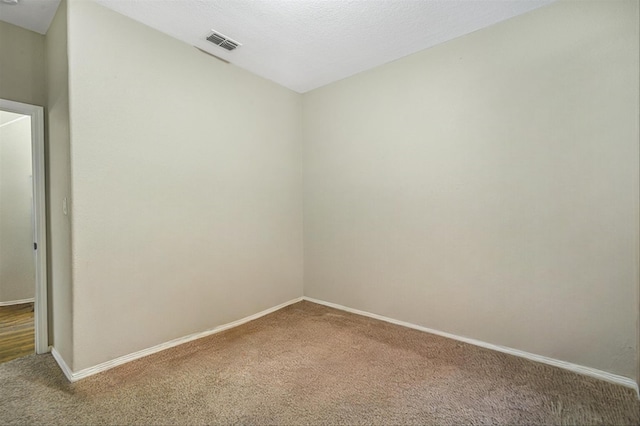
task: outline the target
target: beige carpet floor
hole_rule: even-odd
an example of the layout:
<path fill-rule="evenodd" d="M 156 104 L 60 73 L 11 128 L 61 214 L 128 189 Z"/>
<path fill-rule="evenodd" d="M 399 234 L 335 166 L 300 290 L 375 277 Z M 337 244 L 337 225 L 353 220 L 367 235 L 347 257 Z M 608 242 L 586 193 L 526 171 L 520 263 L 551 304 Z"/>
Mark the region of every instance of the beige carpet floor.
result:
<path fill-rule="evenodd" d="M 639 403 L 633 390 L 518 358 L 417 331 L 342 312 L 307 302 L 301 302 L 245 325 L 144 358 L 73 384 L 67 382 L 50 355 L 32 355 L 0 365 L 0 424 L 19 424 L 339 424 L 603 424 L 616 425 L 640 423 Z"/>

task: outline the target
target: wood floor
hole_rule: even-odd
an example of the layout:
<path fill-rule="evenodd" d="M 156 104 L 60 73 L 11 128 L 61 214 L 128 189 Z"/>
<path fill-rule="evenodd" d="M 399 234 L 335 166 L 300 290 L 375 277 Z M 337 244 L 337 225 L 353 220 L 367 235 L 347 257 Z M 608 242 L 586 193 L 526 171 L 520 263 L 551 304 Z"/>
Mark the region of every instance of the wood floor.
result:
<path fill-rule="evenodd" d="M 34 303 L 27 303 L 18 305 L 4 306 L 0 307 L 0 363 L 34 353 L 35 349 L 34 322 Z"/>

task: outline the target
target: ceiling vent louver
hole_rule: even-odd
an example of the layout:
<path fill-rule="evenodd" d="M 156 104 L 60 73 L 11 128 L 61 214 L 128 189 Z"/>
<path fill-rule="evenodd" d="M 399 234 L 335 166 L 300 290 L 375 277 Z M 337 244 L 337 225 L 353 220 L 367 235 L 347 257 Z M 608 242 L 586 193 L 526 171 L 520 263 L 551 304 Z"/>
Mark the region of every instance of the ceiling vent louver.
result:
<path fill-rule="evenodd" d="M 206 38 L 206 40 L 220 47 L 229 51 L 235 50 L 238 47 L 242 45 L 238 42 L 233 40 L 226 36 L 212 30 L 210 34 Z"/>

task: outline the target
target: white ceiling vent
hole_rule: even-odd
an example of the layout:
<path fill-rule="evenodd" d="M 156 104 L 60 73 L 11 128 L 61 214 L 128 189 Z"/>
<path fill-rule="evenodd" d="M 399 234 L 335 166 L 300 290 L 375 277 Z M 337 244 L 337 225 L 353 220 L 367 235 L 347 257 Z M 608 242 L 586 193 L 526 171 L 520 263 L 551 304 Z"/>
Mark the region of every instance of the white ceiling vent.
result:
<path fill-rule="evenodd" d="M 212 43 L 229 51 L 234 50 L 242 44 L 233 40 L 228 37 L 217 32 L 212 30 L 210 34 L 206 38 L 206 40 Z"/>

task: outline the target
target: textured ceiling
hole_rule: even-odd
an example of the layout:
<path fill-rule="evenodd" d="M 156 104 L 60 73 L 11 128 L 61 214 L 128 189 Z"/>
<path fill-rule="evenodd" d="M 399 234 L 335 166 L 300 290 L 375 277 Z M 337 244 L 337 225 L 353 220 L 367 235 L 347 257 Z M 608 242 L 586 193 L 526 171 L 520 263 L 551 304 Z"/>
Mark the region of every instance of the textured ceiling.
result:
<path fill-rule="evenodd" d="M 302 93 L 460 36 L 548 4 L 554 0 L 285 0 L 95 0 L 103 5 L 185 42 L 203 49 L 255 74 Z M 209 43 L 204 39 L 211 28 L 243 44 L 240 48 L 230 52 Z"/>
<path fill-rule="evenodd" d="M 60 0 L 19 0 L 18 4 L 14 5 L 6 4 L 0 1 L 0 20 L 16 25 L 44 35 L 47 31 L 58 7 Z"/>
<path fill-rule="evenodd" d="M 296 91 L 302 93 L 472 32 L 551 3 L 556 0 L 94 0 L 105 6 L 178 39 L 207 51 L 251 72 Z M 11 6 L 0 3 L 0 19 L 40 33 L 46 32 L 60 0 L 19 0 L 19 5 Z M 243 44 L 240 48 L 230 52 L 209 43 L 205 39 L 211 28 Z"/>

